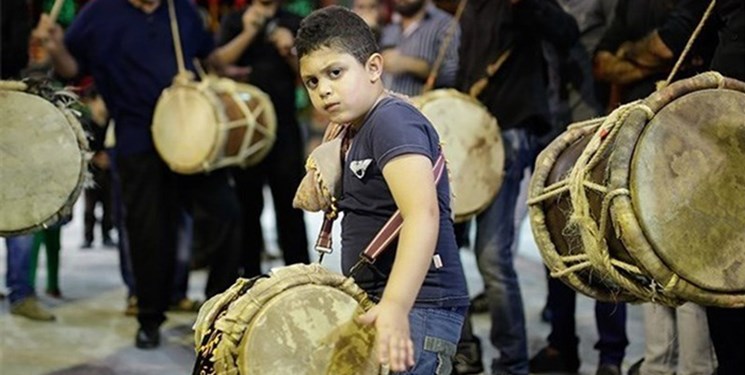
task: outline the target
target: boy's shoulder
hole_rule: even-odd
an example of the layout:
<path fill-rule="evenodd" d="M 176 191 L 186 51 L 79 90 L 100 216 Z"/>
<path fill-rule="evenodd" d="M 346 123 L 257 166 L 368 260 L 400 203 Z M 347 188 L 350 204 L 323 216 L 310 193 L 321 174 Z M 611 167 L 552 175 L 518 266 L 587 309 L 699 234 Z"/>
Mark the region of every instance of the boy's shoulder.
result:
<path fill-rule="evenodd" d="M 371 120 L 378 122 L 389 122 L 385 120 L 396 119 L 399 121 L 404 120 L 414 122 L 421 122 L 426 123 L 428 122 L 426 118 L 414 105 L 408 98 L 395 94 L 382 99 L 380 103 L 374 107 L 371 113 Z"/>

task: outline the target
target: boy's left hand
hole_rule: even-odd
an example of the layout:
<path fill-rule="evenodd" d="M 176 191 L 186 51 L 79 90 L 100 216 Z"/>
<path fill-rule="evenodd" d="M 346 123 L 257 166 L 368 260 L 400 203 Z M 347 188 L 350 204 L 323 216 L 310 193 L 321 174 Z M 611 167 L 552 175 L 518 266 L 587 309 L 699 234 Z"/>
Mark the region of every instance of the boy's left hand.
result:
<path fill-rule="evenodd" d="M 391 371 L 397 372 L 404 371 L 414 365 L 414 350 L 413 343 L 410 336 L 408 310 L 393 303 L 388 303 L 382 301 L 364 314 L 358 317 L 357 321 L 362 324 L 374 324 L 377 332 L 376 337 L 376 347 L 378 355 L 378 361 L 382 364 L 388 364 Z"/>

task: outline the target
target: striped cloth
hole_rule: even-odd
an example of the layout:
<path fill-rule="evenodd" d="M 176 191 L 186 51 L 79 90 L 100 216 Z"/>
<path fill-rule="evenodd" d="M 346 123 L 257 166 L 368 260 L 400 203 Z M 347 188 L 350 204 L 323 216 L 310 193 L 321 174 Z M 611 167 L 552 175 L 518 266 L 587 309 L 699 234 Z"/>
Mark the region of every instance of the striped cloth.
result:
<path fill-rule="evenodd" d="M 429 3 L 426 9 L 426 13 L 422 20 L 415 24 L 409 26 L 407 30 L 403 30 L 399 18 L 394 20 L 382 30 L 380 43 L 381 49 L 397 48 L 402 55 L 417 57 L 426 60 L 430 65 L 434 64 L 442 44 L 445 39 L 452 19 L 451 15 Z M 460 42 L 460 27 L 456 26 L 455 34 L 451 40 L 444 59 L 438 73 L 435 87 L 454 87 L 458 64 L 458 49 Z M 420 95 L 426 80 L 410 74 L 393 74 L 385 73 L 383 79 L 387 89 L 410 96 Z"/>

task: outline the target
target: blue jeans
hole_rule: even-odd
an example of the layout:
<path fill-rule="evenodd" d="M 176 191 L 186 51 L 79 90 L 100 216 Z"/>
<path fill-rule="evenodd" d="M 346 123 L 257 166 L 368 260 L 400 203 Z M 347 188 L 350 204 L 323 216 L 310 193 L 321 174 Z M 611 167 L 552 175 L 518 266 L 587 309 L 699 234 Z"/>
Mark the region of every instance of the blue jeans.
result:
<path fill-rule="evenodd" d="M 515 209 L 520 190 L 520 183 L 527 168 L 533 165 L 537 151 L 535 138 L 524 129 L 510 129 L 502 132 L 502 138 L 505 149 L 505 174 L 501 188 L 491 205 L 477 217 L 477 229 L 474 249 L 479 269 L 485 284 L 485 296 L 489 302 L 491 319 L 490 340 L 501 356 L 492 363 L 492 373 L 528 374 L 528 354 L 524 312 L 520 288 L 514 265 L 515 219 Z"/>
<path fill-rule="evenodd" d="M 6 284 L 10 292 L 9 299 L 12 304 L 27 297 L 34 295 L 34 290 L 31 285 L 29 274 L 30 268 L 30 262 L 34 236 L 32 235 L 22 235 L 24 236 L 6 237 L 7 257 L 7 263 Z"/>
<path fill-rule="evenodd" d="M 415 366 L 407 371 L 399 374 L 433 375 L 448 374 L 452 373 L 452 360 L 455 354 L 467 308 L 463 307 L 441 308 L 413 308 L 409 315 L 411 338 L 413 342 L 415 353 Z"/>

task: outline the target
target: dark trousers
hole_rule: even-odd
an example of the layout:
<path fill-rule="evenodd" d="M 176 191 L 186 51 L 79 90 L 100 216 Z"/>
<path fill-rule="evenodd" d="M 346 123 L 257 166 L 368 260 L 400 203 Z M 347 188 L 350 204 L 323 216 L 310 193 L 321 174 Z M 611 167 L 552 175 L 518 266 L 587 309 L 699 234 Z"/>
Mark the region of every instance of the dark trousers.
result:
<path fill-rule="evenodd" d="M 297 124 L 284 126 L 280 124 L 276 141 L 272 149 L 265 159 L 258 165 L 246 168 L 235 168 L 233 171 L 236 183 L 236 189 L 241 205 L 243 216 L 243 253 L 242 257 L 243 277 L 253 277 L 261 274 L 261 252 L 265 249 L 260 220 L 264 204 L 263 195 L 263 187 L 267 183 L 271 190 L 275 212 L 278 240 L 285 264 L 304 263 L 310 262 L 305 224 L 302 210 L 292 208 L 292 200 L 304 174 L 303 164 L 304 160 L 303 146 Z"/>
<path fill-rule="evenodd" d="M 745 308 L 736 308 L 732 309 L 715 307 L 706 307 L 708 325 L 711 339 L 715 349 L 718 364 L 717 375 L 740 375 L 745 374 Z"/>
<path fill-rule="evenodd" d="M 548 344 L 561 352 L 572 356 L 577 355 L 579 340 L 576 334 L 576 322 L 575 318 L 576 302 L 576 292 L 557 278 L 548 277 L 548 306 L 552 314 L 551 325 L 551 332 L 548 337 Z M 595 317 L 598 331 L 599 339 L 594 348 L 600 352 L 599 364 L 607 364 L 620 365 L 623 360 L 628 342 L 626 334 L 626 303 L 612 303 L 596 301 L 595 306 Z"/>
<path fill-rule="evenodd" d="M 94 229 L 96 221 L 95 211 L 96 205 L 100 202 L 102 207 L 101 228 L 102 239 L 108 237 L 109 233 L 113 226 L 112 213 L 111 174 L 109 170 L 102 170 L 92 166 L 91 171 L 93 178 L 93 186 L 84 190 L 85 205 L 84 214 L 84 233 L 85 241 L 89 243 L 93 242 L 94 238 Z"/>
<path fill-rule="evenodd" d="M 176 261 L 176 246 L 181 209 L 205 212 L 194 225 L 209 228 L 211 251 L 210 270 L 205 293 L 208 298 L 223 291 L 235 282 L 238 275 L 240 236 L 240 213 L 236 196 L 229 182 L 229 173 L 222 169 L 210 173 L 186 176 L 173 173 L 154 152 L 135 156 L 121 157 L 117 160 L 122 186 L 122 196 L 125 209 L 125 224 L 127 229 L 138 304 L 138 319 L 143 327 L 154 327 L 160 325 L 164 320 L 172 289 L 174 268 Z"/>

